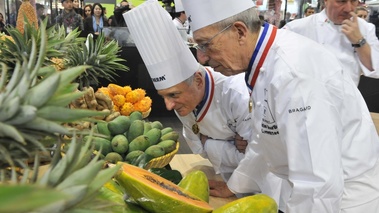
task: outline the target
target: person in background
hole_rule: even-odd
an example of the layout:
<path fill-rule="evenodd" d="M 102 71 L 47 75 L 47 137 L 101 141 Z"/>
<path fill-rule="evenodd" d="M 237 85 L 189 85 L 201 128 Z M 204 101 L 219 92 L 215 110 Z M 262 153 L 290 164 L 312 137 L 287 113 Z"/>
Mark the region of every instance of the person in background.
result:
<path fill-rule="evenodd" d="M 119 7 L 117 7 L 114 11 L 114 18 L 112 20 L 112 25 L 110 26 L 121 27 L 126 27 L 126 24 L 123 17 L 123 13 L 124 13 L 130 10 L 131 8 L 129 2 L 124 0 L 124 1 L 121 2 Z"/>
<path fill-rule="evenodd" d="M 183 40 L 187 43 L 194 43 L 192 37 L 189 33 L 186 33 L 190 30 L 188 25 L 186 25 L 187 19 L 187 17 L 184 10 L 182 5 L 181 0 L 175 0 L 175 11 L 173 14 L 173 22 L 176 27 L 178 30 Z"/>
<path fill-rule="evenodd" d="M 44 5 L 37 3 L 36 4 L 36 12 L 38 21 L 38 25 L 40 26 L 42 21 L 46 18 L 45 14 L 43 13 L 45 12 L 44 9 L 45 11 Z"/>
<path fill-rule="evenodd" d="M 311 6 L 308 6 L 304 11 L 304 17 L 307 17 L 314 14 L 315 12 L 315 8 Z"/>
<path fill-rule="evenodd" d="M 198 45 L 198 54 L 204 54 L 203 59 L 207 58 L 214 67 L 224 67 L 224 70 L 231 70 L 236 74 L 246 72 L 245 82 L 251 90 L 251 100 L 253 108 L 252 123 L 252 140 L 257 143 L 249 143 L 247 150 L 251 148 L 257 152 L 257 156 L 262 155 L 270 171 L 287 183 L 281 192 L 288 195 L 284 212 L 305 212 L 309 213 L 326 212 L 354 213 L 361 212 L 377 212 L 379 206 L 379 137 L 367 107 L 358 89 L 335 55 L 321 44 L 289 30 L 282 30 L 268 24 L 262 27 L 255 4 L 249 0 L 239 0 L 238 5 L 232 0 L 192 0 L 183 2 L 184 8 L 191 21 L 194 39 Z M 244 168 L 238 168 L 233 174 L 237 174 L 240 169 L 252 178 L 260 172 L 255 170 L 254 157 Z M 352 2 L 343 2 L 339 1 L 334 4 L 351 4 Z M 317 14 L 299 20 L 313 19 Z M 308 24 L 309 28 L 316 28 L 315 24 Z M 344 55 L 341 50 L 337 55 Z M 220 187 L 220 192 L 226 188 Z M 263 186 L 262 193 L 266 193 Z M 326 31 L 325 35 L 330 36 Z"/>
<path fill-rule="evenodd" d="M 0 13 L 0 33 L 5 33 L 6 32 L 5 28 L 4 17 L 2 13 Z"/>
<path fill-rule="evenodd" d="M 258 167 L 260 178 L 253 181 L 243 181 L 247 178 L 242 174 L 229 178 L 236 168 L 240 166 L 241 160 L 254 154 L 254 152 L 244 152 L 248 141 L 251 137 L 251 115 L 248 107 L 249 103 L 249 90 L 244 84 L 244 74 L 228 77 L 214 71 L 209 67 L 200 66 L 187 46 L 182 40 L 167 11 L 159 5 L 157 1 L 150 1 L 142 4 L 123 15 L 126 23 L 158 93 L 164 100 L 167 110 L 174 110 L 183 125 L 183 135 L 187 143 L 193 152 L 209 159 L 217 174 L 221 174 L 225 181 L 232 185 L 249 188 L 251 192 L 261 192 L 256 182 L 266 181 L 273 191 L 279 191 L 280 185 L 280 180 L 267 172 L 265 164 L 259 163 L 250 166 Z M 211 186 L 210 194 L 218 196 L 214 192 Z M 150 23 L 151 27 L 143 23 Z M 159 32 L 155 29 L 164 29 Z M 233 195 L 232 191 L 229 196 Z"/>
<path fill-rule="evenodd" d="M 84 33 L 87 34 L 91 33 L 95 35 L 99 35 L 102 31 L 103 28 L 109 26 L 107 18 L 104 17 L 104 10 L 101 4 L 99 3 L 94 3 L 92 7 L 92 11 L 91 14 L 93 15 L 84 19 Z"/>
<path fill-rule="evenodd" d="M 368 19 L 369 13 L 368 9 L 362 6 L 357 6 L 359 7 L 356 7 L 354 11 L 357 15 L 358 17 L 363 19 L 367 21 Z"/>
<path fill-rule="evenodd" d="M 84 19 L 88 17 L 91 17 L 92 15 L 92 5 L 91 4 L 87 4 L 86 6 L 85 4 L 84 11 Z"/>
<path fill-rule="evenodd" d="M 84 29 L 83 24 L 83 20 L 82 16 L 76 13 L 73 7 L 73 4 L 72 0 L 61 0 L 62 5 L 64 9 L 63 10 L 55 19 L 55 23 L 60 26 L 62 25 L 66 28 L 66 33 L 69 33 L 73 30 L 78 28 L 79 31 L 82 31 Z"/>
<path fill-rule="evenodd" d="M 84 16 L 82 8 L 80 8 L 80 5 L 79 0 L 73 0 L 73 6 L 76 13 L 80 15 L 84 18 Z"/>
<path fill-rule="evenodd" d="M 360 1 L 356 0 L 343 1 L 337 0 L 325 0 L 325 9 L 320 12 L 309 17 L 292 21 L 286 24 L 283 28 L 305 36 L 323 45 L 338 57 L 345 71 L 349 73 L 354 82 L 358 86 L 361 75 L 362 74 L 368 77 L 379 78 L 379 41 L 375 34 L 375 26 L 362 19 L 358 19 L 354 11 Z"/>

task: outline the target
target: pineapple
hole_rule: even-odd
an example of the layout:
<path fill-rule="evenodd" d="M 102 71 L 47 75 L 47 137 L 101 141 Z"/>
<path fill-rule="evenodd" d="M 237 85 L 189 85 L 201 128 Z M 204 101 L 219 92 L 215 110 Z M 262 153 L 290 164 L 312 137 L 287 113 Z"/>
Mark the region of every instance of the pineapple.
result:
<path fill-rule="evenodd" d="M 51 66 L 43 66 L 47 49 L 47 41 L 46 30 L 41 26 L 39 50 L 37 48 L 35 36 L 30 39 L 32 45 L 30 60 L 25 57 L 21 60 L 15 59 L 15 67 L 11 76 L 8 75 L 9 69 L 5 63 L 0 63 L 0 190 L 0 201 L 7 200 L 6 205 L 0 205 L 0 212 L 75 212 L 84 210 L 89 206 L 95 206 L 100 203 L 94 203 L 97 192 L 114 175 L 118 168 L 110 168 L 104 169 L 104 161 L 100 160 L 98 154 L 93 158 L 93 147 L 90 141 L 83 144 L 75 140 L 79 138 L 76 134 L 77 130 L 64 128 L 61 123 L 85 119 L 91 116 L 102 116 L 103 112 L 78 109 L 68 109 L 68 104 L 82 96 L 84 92 L 75 92 L 79 84 L 71 82 L 88 67 L 79 66 L 58 72 Z M 47 145 L 45 140 L 47 137 L 57 146 L 51 162 L 46 171 L 41 176 L 40 171 L 39 157 L 41 152 L 47 152 Z M 63 135 L 72 135 L 70 146 L 64 157 L 61 157 L 61 141 Z M 26 194 L 30 195 L 25 198 L 34 202 L 19 202 L 15 205 L 8 205 L 17 202 L 11 198 L 18 199 Z M 24 161 L 31 157 L 35 158 L 32 171 Z M 55 195 L 40 202 L 42 192 Z M 31 193 L 34 189 L 37 192 Z"/>
<path fill-rule="evenodd" d="M 19 9 L 17 19 L 16 27 L 23 35 L 24 31 L 24 21 L 26 20 L 37 29 L 38 29 L 38 21 L 36 11 L 35 9 L 28 0 L 23 0 L 23 1 Z"/>
<path fill-rule="evenodd" d="M 80 89 L 82 88 L 91 86 L 97 88 L 99 85 L 99 78 L 105 79 L 109 81 L 113 81 L 115 80 L 114 76 L 118 76 L 115 70 L 124 71 L 128 71 L 128 67 L 119 62 L 125 61 L 123 59 L 119 58 L 117 54 L 120 52 L 120 48 L 115 40 L 106 41 L 105 37 L 103 33 L 100 33 L 96 40 L 94 40 L 91 33 L 87 38 L 86 43 L 82 43 L 79 45 L 73 45 L 67 52 L 67 56 L 65 66 L 70 67 L 86 64 L 92 66 L 79 76 L 78 80 Z"/>

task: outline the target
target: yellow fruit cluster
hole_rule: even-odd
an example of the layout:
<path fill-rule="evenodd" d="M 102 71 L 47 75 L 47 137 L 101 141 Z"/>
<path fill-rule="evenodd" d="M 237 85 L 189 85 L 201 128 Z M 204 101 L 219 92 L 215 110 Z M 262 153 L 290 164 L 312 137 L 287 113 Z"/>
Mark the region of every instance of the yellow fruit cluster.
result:
<path fill-rule="evenodd" d="M 139 111 L 142 113 L 149 111 L 151 109 L 152 101 L 150 97 L 146 95 L 146 90 L 139 88 L 133 89 L 129 86 L 122 86 L 115 84 L 110 84 L 106 87 L 101 87 L 97 91 L 109 96 L 112 100 L 114 104 L 114 110 L 120 112 L 120 114 L 126 116 L 130 115 L 134 111 Z"/>

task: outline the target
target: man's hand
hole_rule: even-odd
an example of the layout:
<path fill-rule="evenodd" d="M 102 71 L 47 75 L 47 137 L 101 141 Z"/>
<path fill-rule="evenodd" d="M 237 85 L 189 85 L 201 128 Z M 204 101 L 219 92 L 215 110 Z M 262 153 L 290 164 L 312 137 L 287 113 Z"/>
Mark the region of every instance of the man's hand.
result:
<path fill-rule="evenodd" d="M 205 145 L 206 141 L 209 137 L 205 135 L 201 134 L 200 135 L 200 139 L 203 146 Z"/>
<path fill-rule="evenodd" d="M 235 138 L 235 145 L 237 149 L 240 153 L 245 153 L 245 151 L 247 146 L 247 142 L 246 140 L 242 140 L 244 139 L 239 135 L 237 134 Z"/>
<path fill-rule="evenodd" d="M 352 15 L 351 19 L 345 19 L 342 23 L 342 25 L 341 32 L 346 35 L 346 36 L 352 44 L 356 44 L 363 37 L 360 31 L 358 23 L 358 19 L 357 14 L 353 13 L 355 12 L 350 12 L 351 17 Z"/>
<path fill-rule="evenodd" d="M 221 181 L 211 180 L 209 180 L 210 194 L 211 196 L 218 197 L 226 198 L 229 197 L 234 196 L 234 193 L 230 191 L 225 182 Z"/>

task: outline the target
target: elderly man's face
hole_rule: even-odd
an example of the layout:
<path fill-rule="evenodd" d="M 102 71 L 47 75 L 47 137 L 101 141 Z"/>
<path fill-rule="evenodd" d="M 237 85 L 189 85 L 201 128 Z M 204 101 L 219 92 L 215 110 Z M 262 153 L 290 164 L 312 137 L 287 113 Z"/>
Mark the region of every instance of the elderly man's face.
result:
<path fill-rule="evenodd" d="M 205 46 L 205 51 L 198 49 L 197 52 L 197 58 L 199 63 L 207 65 L 212 67 L 216 71 L 228 76 L 232 75 L 237 74 L 244 71 L 241 62 L 240 52 L 238 48 L 239 44 L 238 37 L 238 31 L 233 25 L 227 29 L 223 31 L 213 26 L 209 26 L 196 30 L 193 34 L 194 39 L 197 44 Z M 212 40 L 209 42 L 210 38 Z"/>
<path fill-rule="evenodd" d="M 168 111 L 174 110 L 181 116 L 185 116 L 192 112 L 201 101 L 204 95 L 204 81 L 199 82 L 199 81 L 195 79 L 190 86 L 187 82 L 182 82 L 172 87 L 162 90 L 158 90 L 158 94 L 163 98 Z"/>
<path fill-rule="evenodd" d="M 358 0 L 325 0 L 325 7 L 327 16 L 331 22 L 332 21 L 334 24 L 338 24 L 338 25 L 342 24 L 343 20 L 351 18 L 350 12 L 353 12 L 357 6 L 359 2 Z"/>

